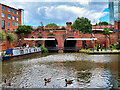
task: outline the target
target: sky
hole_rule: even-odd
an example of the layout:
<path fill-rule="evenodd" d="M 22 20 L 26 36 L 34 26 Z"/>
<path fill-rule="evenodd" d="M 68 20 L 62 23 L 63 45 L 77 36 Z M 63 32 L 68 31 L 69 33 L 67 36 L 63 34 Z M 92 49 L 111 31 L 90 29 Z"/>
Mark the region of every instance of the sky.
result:
<path fill-rule="evenodd" d="M 87 17 L 91 22 L 93 24 L 97 23 L 101 21 L 105 21 L 109 22 L 109 16 L 108 1 L 103 0 L 56 0 L 58 1 L 54 0 L 0 0 L 0 3 L 13 7 L 18 8 L 16 9 L 20 8 L 24 9 L 24 24 L 26 25 L 30 25 L 36 27 L 42 24 L 39 23 L 42 22 L 44 26 L 47 24 L 51 23 L 55 23 L 59 26 L 65 26 L 67 21 L 68 23 L 69 21 L 74 22 L 77 17 Z"/>

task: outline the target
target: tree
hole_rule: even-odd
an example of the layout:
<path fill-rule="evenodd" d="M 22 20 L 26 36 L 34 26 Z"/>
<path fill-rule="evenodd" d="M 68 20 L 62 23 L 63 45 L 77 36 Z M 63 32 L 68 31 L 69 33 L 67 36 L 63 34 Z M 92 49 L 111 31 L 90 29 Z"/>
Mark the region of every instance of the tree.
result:
<path fill-rule="evenodd" d="M 22 35 L 24 35 L 33 31 L 31 30 L 34 29 L 30 26 L 28 25 L 21 25 L 19 26 L 18 27 L 16 33 Z"/>
<path fill-rule="evenodd" d="M 63 26 L 60 28 L 63 30 L 67 29 Z"/>
<path fill-rule="evenodd" d="M 0 31 L 0 41 L 4 41 L 5 39 L 5 35 L 4 31 Z"/>
<path fill-rule="evenodd" d="M 12 33 L 7 33 L 7 34 L 6 38 L 10 45 L 15 39 L 16 41 L 15 35 Z"/>
<path fill-rule="evenodd" d="M 106 28 L 104 28 L 103 33 L 105 35 L 110 35 L 110 29 Z"/>
<path fill-rule="evenodd" d="M 72 25 L 73 29 L 75 29 L 80 31 L 84 33 L 91 33 L 92 31 L 92 26 L 91 22 L 88 18 L 80 17 L 82 18 L 78 17 L 74 22 Z"/>
<path fill-rule="evenodd" d="M 46 26 L 57 26 L 57 24 L 53 23 L 49 23 L 51 24 L 47 24 Z"/>
<path fill-rule="evenodd" d="M 112 24 L 105 21 L 102 22 L 100 22 L 96 24 L 100 26 L 101 25 L 112 25 Z"/>

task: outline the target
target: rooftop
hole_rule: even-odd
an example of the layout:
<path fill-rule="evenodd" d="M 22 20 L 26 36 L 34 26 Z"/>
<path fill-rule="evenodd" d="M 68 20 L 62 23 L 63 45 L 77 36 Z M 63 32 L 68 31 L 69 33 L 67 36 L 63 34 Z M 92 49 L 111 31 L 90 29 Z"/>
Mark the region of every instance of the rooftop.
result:
<path fill-rule="evenodd" d="M 23 9 L 17 8 L 19 9 L 17 9 L 4 4 L 0 3 L 0 5 L 4 6 L 17 10 L 22 11 L 20 10 L 25 10 Z"/>

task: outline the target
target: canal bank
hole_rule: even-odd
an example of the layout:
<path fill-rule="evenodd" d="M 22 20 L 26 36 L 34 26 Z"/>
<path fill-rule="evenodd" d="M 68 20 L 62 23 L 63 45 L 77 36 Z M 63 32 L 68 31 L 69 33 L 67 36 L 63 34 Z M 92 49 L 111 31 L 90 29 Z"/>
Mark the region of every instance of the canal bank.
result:
<path fill-rule="evenodd" d="M 83 49 L 78 51 L 81 53 L 92 54 L 120 54 L 120 50 L 102 50 L 96 51 L 98 50 L 92 50 L 88 49 L 88 50 Z"/>
<path fill-rule="evenodd" d="M 117 88 L 118 81 L 119 75 L 118 75 L 120 71 L 119 70 L 118 66 L 119 58 L 118 59 L 119 54 L 113 55 L 108 55 L 110 54 L 104 55 L 91 55 L 80 53 L 49 53 L 48 55 L 42 56 L 41 55 L 33 57 L 34 58 L 28 58 L 19 60 L 15 60 L 7 62 L 3 62 L 2 65 L 2 72 L 3 80 L 5 78 L 11 82 L 12 86 L 9 87 L 14 88 L 22 88 L 20 87 L 29 88 Z M 65 79 L 72 80 L 73 80 L 73 84 L 65 86 Z M 46 86 L 44 85 L 45 83 L 44 78 L 51 78 L 51 82 L 46 84 Z M 86 70 L 88 70 L 87 74 L 83 72 Z M 1 84 L 0 83 L 1 86 L 3 82 L 0 82 Z"/>

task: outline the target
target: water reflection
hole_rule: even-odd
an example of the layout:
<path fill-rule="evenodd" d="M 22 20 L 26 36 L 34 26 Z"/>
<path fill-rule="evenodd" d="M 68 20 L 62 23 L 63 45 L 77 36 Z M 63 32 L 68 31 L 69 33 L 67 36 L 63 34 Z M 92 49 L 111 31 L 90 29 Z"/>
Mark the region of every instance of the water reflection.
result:
<path fill-rule="evenodd" d="M 58 54 L 52 54 L 40 56 L 31 57 L 29 58 L 20 60 L 8 61 L 2 63 L 2 71 L 3 79 L 5 78 L 10 81 L 11 81 L 12 86 L 10 87 L 14 87 L 18 88 L 20 87 L 31 88 L 117 88 L 118 81 L 119 75 L 118 77 L 119 72 L 118 63 L 119 63 L 118 56 L 120 55 L 89 55 L 77 53 L 66 53 L 60 54 L 56 53 Z M 66 84 L 64 79 L 73 80 L 73 84 L 67 85 L 67 87 L 65 87 Z M 50 82 L 45 85 L 44 78 L 51 78 L 51 82 Z M 1 86 L 3 83 L 4 82 L 1 82 Z"/>

